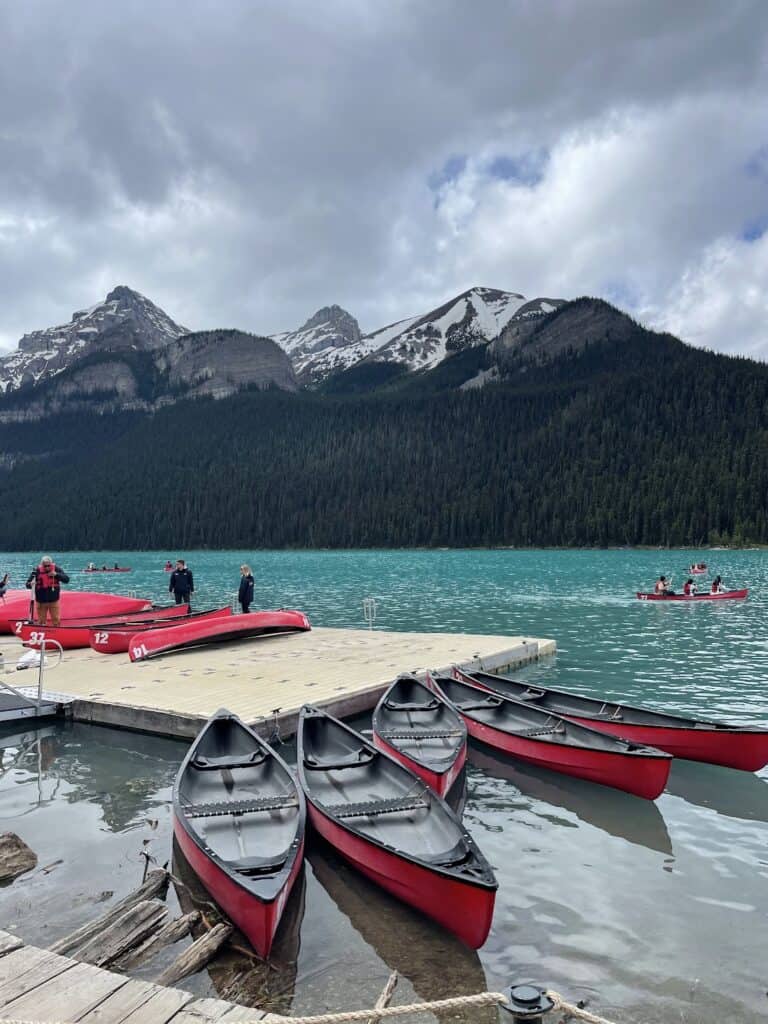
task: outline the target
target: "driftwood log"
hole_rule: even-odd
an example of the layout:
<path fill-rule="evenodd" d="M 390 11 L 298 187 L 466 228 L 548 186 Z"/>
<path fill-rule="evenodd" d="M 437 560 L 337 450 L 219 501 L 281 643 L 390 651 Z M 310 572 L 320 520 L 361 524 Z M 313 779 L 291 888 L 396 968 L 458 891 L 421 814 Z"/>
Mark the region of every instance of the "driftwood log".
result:
<path fill-rule="evenodd" d="M 168 922 L 156 933 L 121 957 L 116 966 L 121 970 L 129 969 L 151 959 L 164 947 L 175 943 L 190 934 L 193 928 L 201 922 L 201 913 L 195 910 L 172 920 Z"/>
<path fill-rule="evenodd" d="M 168 908 L 163 902 L 155 899 L 141 901 L 126 910 L 106 927 L 82 945 L 74 949 L 70 954 L 71 958 L 100 967 L 108 967 L 130 951 L 150 938 L 167 922 Z"/>
<path fill-rule="evenodd" d="M 165 986 L 172 986 L 185 977 L 200 970 L 209 962 L 232 933 L 233 929 L 231 925 L 222 922 L 216 925 L 209 931 L 186 948 L 179 956 L 157 979 L 157 984 Z"/>
<path fill-rule="evenodd" d="M 116 904 L 102 916 L 84 925 L 56 942 L 50 947 L 51 951 L 63 955 L 77 955 L 75 951 L 84 946 L 121 916 L 125 911 L 146 900 L 151 900 L 157 897 L 164 898 L 168 886 L 169 876 L 163 869 L 157 869 L 149 872 L 145 881 L 142 885 Z"/>
<path fill-rule="evenodd" d="M 0 834 L 0 882 L 10 881 L 34 868 L 38 864 L 37 856 L 16 833 L 8 832 Z"/>

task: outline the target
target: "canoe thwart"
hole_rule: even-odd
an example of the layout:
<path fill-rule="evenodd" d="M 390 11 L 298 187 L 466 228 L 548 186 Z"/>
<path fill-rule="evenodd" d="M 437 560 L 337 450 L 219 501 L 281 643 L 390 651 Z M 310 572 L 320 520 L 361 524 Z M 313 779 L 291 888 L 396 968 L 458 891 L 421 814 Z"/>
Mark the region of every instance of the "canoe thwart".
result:
<path fill-rule="evenodd" d="M 414 712 L 430 710 L 435 710 L 441 705 L 437 697 L 425 702 L 398 702 L 390 700 L 385 700 L 384 705 L 388 710 L 402 712 Z"/>
<path fill-rule="evenodd" d="M 460 737 L 465 734 L 460 730 L 380 730 L 376 733 L 381 737 L 387 739 L 397 739 L 416 740 L 436 738 L 451 738 Z"/>
<path fill-rule="evenodd" d="M 425 808 L 429 807 L 429 801 L 423 797 L 411 797 L 397 798 L 386 800 L 375 800 L 356 803 L 345 803 L 333 805 L 323 805 L 323 810 L 336 818 L 345 818 L 361 816 L 375 816 L 403 812 Z"/>
<path fill-rule="evenodd" d="M 252 754 L 245 756 L 241 755 L 214 757 L 197 756 L 190 762 L 194 768 L 204 771 L 208 770 L 242 768 L 248 768 L 256 766 L 264 762 L 267 756 L 265 751 L 255 750 Z"/>
<path fill-rule="evenodd" d="M 304 757 L 304 767 L 309 770 L 318 771 L 340 770 L 348 768 L 358 767 L 370 764 L 378 755 L 378 751 L 368 750 L 362 747 L 348 756 L 335 761 L 319 761 L 311 757 Z"/>
<path fill-rule="evenodd" d="M 482 710 L 500 707 L 503 699 L 495 697 L 490 697 L 480 700 L 474 700 L 455 702 L 455 706 L 462 712 L 476 710 Z"/>
<path fill-rule="evenodd" d="M 189 805 L 182 807 L 187 818 L 214 817 L 228 815 L 239 815 L 249 813 L 278 810 L 293 807 L 298 807 L 298 801 L 293 795 L 273 797 L 266 797 L 232 801 L 227 800 Z"/>

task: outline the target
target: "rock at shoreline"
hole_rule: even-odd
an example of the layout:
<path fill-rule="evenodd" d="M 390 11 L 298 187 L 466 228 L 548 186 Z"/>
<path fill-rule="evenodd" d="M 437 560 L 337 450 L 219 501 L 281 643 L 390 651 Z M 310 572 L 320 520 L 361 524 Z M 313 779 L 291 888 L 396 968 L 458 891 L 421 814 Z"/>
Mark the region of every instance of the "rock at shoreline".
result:
<path fill-rule="evenodd" d="M 38 861 L 37 856 L 16 834 L 9 832 L 0 834 L 0 883 L 10 881 L 34 868 Z"/>

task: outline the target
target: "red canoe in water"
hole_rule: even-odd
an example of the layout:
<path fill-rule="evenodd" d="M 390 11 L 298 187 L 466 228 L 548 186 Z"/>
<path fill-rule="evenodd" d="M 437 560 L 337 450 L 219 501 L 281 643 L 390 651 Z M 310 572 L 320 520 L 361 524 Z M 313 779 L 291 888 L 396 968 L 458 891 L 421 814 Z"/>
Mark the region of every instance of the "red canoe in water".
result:
<path fill-rule="evenodd" d="M 130 567 L 103 567 L 99 568 L 95 567 L 93 568 L 86 568 L 79 571 L 83 573 L 125 573 L 133 571 Z"/>
<path fill-rule="evenodd" d="M 491 925 L 497 884 L 490 866 L 449 806 L 407 769 L 343 723 L 313 707 L 305 706 L 300 713 L 297 737 L 297 774 L 307 800 L 311 825 L 353 866 L 387 891 L 442 924 L 473 949 L 483 945 Z"/>
<path fill-rule="evenodd" d="M 655 799 L 664 790 L 671 766 L 671 755 L 660 750 L 603 733 L 529 704 L 447 676 L 428 674 L 428 682 L 452 704 L 465 720 L 470 736 L 510 755 L 555 771 L 619 789 L 647 799 Z"/>
<path fill-rule="evenodd" d="M 747 771 L 757 771 L 768 764 L 768 729 L 743 727 L 715 721 L 700 720 L 668 714 L 626 704 L 580 696 L 564 691 L 528 684 L 489 673 L 479 672 L 469 673 L 454 667 L 454 676 L 497 693 L 534 705 L 544 711 L 550 711 L 600 731 L 652 746 L 684 759 L 700 761 Z"/>
<path fill-rule="evenodd" d="M 467 753 L 467 730 L 461 717 L 449 704 L 413 675 L 401 675 L 381 698 L 372 715 L 372 730 L 374 744 L 409 769 L 442 797 L 448 792 L 464 766 Z"/>
<path fill-rule="evenodd" d="M 138 661 L 179 650 L 202 645 L 287 633 L 308 631 L 312 628 L 307 616 L 298 610 L 264 611 L 233 616 L 213 621 L 197 622 L 193 620 L 170 628 L 152 629 L 132 635 L 129 645 L 129 656 L 132 661 Z"/>
<path fill-rule="evenodd" d="M 222 709 L 211 718 L 192 745 L 179 770 L 173 792 L 174 835 L 190 866 L 219 906 L 248 939 L 260 957 L 267 958 L 288 897 L 302 866 L 306 811 L 305 800 L 285 762 L 235 715 Z"/>
<path fill-rule="evenodd" d="M 60 601 L 60 614 L 62 621 L 74 618 L 91 620 L 96 617 L 116 617 L 129 613 L 151 609 L 151 601 L 103 593 L 62 590 Z M 7 591 L 4 598 L 0 599 L 0 633 L 14 633 L 16 623 L 29 620 L 31 590 L 14 590 Z"/>
<path fill-rule="evenodd" d="M 636 592 L 637 598 L 642 601 L 681 601 L 685 602 L 700 601 L 733 600 L 746 598 L 748 594 L 748 589 L 744 589 L 715 593 L 699 593 L 691 595 L 677 594 L 660 594 L 641 592 Z"/>
<path fill-rule="evenodd" d="M 130 642 L 132 637 L 152 629 L 177 627 L 190 622 L 198 622 L 231 617 L 233 613 L 230 605 L 217 609 L 182 615 L 158 622 L 157 620 L 138 624 L 106 624 L 95 627 L 91 625 L 88 629 L 88 645 L 98 653 L 107 654 L 125 653 L 129 651 Z"/>
<path fill-rule="evenodd" d="M 14 633 L 29 647 L 38 649 L 44 640 L 56 640 L 63 649 L 80 649 L 89 647 L 91 631 L 97 628 L 104 629 L 123 626 L 134 632 L 146 626 L 149 628 L 178 620 L 186 621 L 189 617 L 189 605 L 174 606 L 110 617 L 103 619 L 71 619 L 63 621 L 58 627 L 48 625 L 42 626 L 28 621 L 15 623 Z"/>

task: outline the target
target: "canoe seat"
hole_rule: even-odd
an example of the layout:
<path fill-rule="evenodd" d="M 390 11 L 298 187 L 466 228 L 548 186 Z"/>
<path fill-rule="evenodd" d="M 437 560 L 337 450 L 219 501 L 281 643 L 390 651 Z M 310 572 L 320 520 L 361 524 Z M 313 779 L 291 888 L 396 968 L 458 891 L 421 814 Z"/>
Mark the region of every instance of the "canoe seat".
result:
<path fill-rule="evenodd" d="M 184 807 L 184 812 L 188 818 L 211 817 L 277 810 L 293 807 L 298 807 L 298 801 L 295 796 L 288 794 L 281 796 L 256 798 L 231 801 L 227 800 L 195 804 Z"/>
<path fill-rule="evenodd" d="M 517 696 L 517 699 L 529 701 L 540 699 L 546 695 L 545 691 L 529 688 Z"/>
<path fill-rule="evenodd" d="M 381 738 L 388 739 L 411 739 L 415 740 L 420 739 L 443 738 L 457 738 L 464 735 L 463 731 L 459 730 L 421 730 L 417 731 L 401 730 L 377 730 L 378 734 Z"/>
<path fill-rule="evenodd" d="M 617 705 L 613 706 L 603 703 L 599 711 L 594 713 L 589 717 L 603 717 L 613 721 L 620 721 L 624 719 L 621 711 L 621 707 Z"/>
<path fill-rule="evenodd" d="M 219 757 L 206 757 L 198 755 L 191 762 L 192 766 L 199 770 L 208 770 L 242 768 L 252 767 L 261 764 L 268 756 L 267 752 L 256 748 L 250 755 L 227 755 Z"/>
<path fill-rule="evenodd" d="M 390 700 L 384 701 L 384 707 L 389 710 L 400 712 L 413 712 L 431 710 L 437 709 L 441 704 L 437 697 L 425 702 L 397 702 Z"/>
<path fill-rule="evenodd" d="M 559 724 L 553 726 L 534 728 L 522 730 L 515 730 L 517 735 L 530 738 L 552 734 L 565 734 L 566 730 L 563 724 Z"/>
<path fill-rule="evenodd" d="M 501 706 L 502 702 L 502 698 L 489 696 L 483 700 L 471 700 L 463 702 L 457 702 L 456 707 L 461 711 L 483 710 L 495 708 Z"/>
<path fill-rule="evenodd" d="M 337 818 L 347 818 L 361 816 L 375 816 L 409 811 L 429 807 L 429 801 L 421 796 L 383 800 L 375 800 L 356 803 L 344 803 L 332 805 L 323 805 L 323 809 L 331 815 Z"/>
<path fill-rule="evenodd" d="M 360 749 L 349 755 L 336 761 L 319 761 L 309 756 L 304 756 L 304 767 L 309 770 L 318 771 L 340 770 L 368 765 L 378 756 L 378 752 L 364 748 Z"/>

